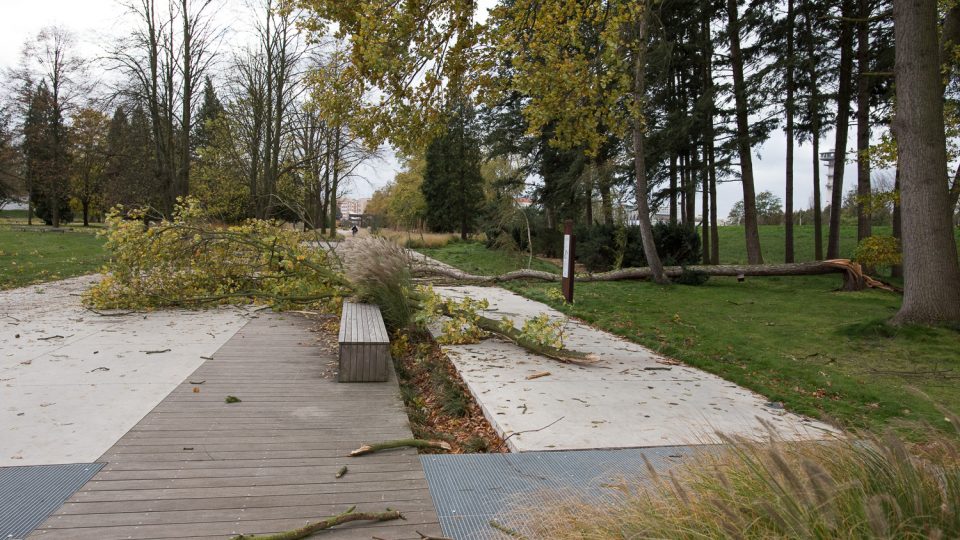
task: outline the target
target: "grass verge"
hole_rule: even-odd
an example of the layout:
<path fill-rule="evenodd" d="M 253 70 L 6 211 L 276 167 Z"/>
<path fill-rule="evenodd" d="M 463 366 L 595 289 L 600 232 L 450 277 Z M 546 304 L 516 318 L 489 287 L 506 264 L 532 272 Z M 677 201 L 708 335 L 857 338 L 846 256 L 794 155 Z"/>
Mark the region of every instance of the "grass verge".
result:
<path fill-rule="evenodd" d="M 528 256 L 522 253 L 512 253 L 496 250 L 487 249 L 481 242 L 454 242 L 438 248 L 419 248 L 417 251 L 430 257 L 470 273 L 482 275 L 497 275 L 521 268 L 526 268 Z M 559 269 L 556 265 L 534 257 L 531 269 L 555 273 L 559 273 Z"/>
<path fill-rule="evenodd" d="M 70 230 L 63 232 L 45 232 L 47 227 L 0 227 L 0 290 L 71 277 L 96 272 L 109 257 L 103 247 L 104 241 L 91 230 Z"/>
<path fill-rule="evenodd" d="M 800 276 L 792 277 L 751 278 L 740 284 L 733 278 L 711 278 L 704 286 L 660 286 L 647 282 L 577 283 L 575 305 L 566 305 L 551 293 L 559 285 L 529 282 L 509 282 L 505 287 L 591 324 L 749 388 L 802 414 L 836 420 L 842 427 L 878 431 L 891 427 L 914 439 L 926 438 L 931 424 L 940 432 L 952 429 L 934 403 L 960 410 L 960 331 L 946 328 L 911 327 L 895 329 L 884 324 L 900 307 L 901 296 L 881 291 L 839 293 L 840 276 Z M 489 274 L 502 273 L 519 267 L 512 255 L 487 250 L 480 244 L 451 244 L 445 247 L 421 252 L 466 271 Z M 923 390 L 930 400 L 909 392 L 909 387 Z"/>

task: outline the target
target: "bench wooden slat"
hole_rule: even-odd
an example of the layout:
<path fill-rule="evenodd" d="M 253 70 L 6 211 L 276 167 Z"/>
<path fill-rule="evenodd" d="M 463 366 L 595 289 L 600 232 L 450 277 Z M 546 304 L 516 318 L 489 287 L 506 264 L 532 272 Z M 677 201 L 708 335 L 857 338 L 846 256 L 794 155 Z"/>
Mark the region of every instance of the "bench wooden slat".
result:
<path fill-rule="evenodd" d="M 340 382 L 381 382 L 389 379 L 390 360 L 389 337 L 378 306 L 367 304 L 358 304 L 344 301 L 341 319 L 341 326 L 339 335 L 340 365 L 339 378 Z"/>

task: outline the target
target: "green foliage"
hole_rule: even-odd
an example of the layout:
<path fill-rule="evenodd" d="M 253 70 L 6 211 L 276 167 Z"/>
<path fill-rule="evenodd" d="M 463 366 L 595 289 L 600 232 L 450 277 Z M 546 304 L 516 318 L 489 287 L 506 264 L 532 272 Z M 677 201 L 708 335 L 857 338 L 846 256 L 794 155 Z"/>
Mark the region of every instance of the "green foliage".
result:
<path fill-rule="evenodd" d="M 703 272 L 684 267 L 680 275 L 673 279 L 674 283 L 683 285 L 698 286 L 703 285 L 709 281 L 710 276 Z"/>
<path fill-rule="evenodd" d="M 598 224 L 589 227 L 580 226 L 575 229 L 577 244 L 576 250 L 578 260 L 593 272 L 607 271 L 619 267 L 639 267 L 646 266 L 639 226 L 622 227 Z M 683 224 L 658 223 L 653 226 L 653 235 L 657 251 L 664 265 L 669 266 L 681 266 L 699 263 L 701 254 L 699 235 L 696 231 Z"/>
<path fill-rule="evenodd" d="M 106 246 L 113 255 L 104 269 L 107 276 L 87 292 L 85 301 L 98 308 L 141 308 L 255 301 L 265 302 L 277 308 L 320 304 L 343 296 L 346 291 L 344 279 L 331 266 L 326 253 L 304 243 L 301 233 L 281 227 L 272 221 L 252 220 L 236 226 L 219 227 L 212 224 L 195 199 L 181 200 L 171 221 L 163 221 L 155 226 L 145 226 L 144 221 L 125 218 L 143 216 L 140 211 L 125 212 L 121 207 L 109 215 Z"/>
<path fill-rule="evenodd" d="M 425 155 L 426 165 L 421 188 L 426 206 L 426 224 L 432 231 L 447 232 L 459 231 L 463 238 L 474 229 L 483 200 L 483 180 L 480 169 L 481 156 L 479 142 L 471 132 L 469 113 L 465 107 L 459 107 L 452 115 L 445 131 L 430 142 Z"/>
<path fill-rule="evenodd" d="M 756 207 L 758 224 L 763 225 L 777 225 L 783 222 L 784 213 L 781 199 L 776 195 L 770 191 L 764 191 L 756 195 Z M 728 218 L 728 223 L 740 225 L 744 223 L 744 204 L 742 200 L 735 203 L 731 209 Z"/>
<path fill-rule="evenodd" d="M 551 320 L 549 316 L 543 313 L 535 317 L 525 320 L 521 332 L 524 337 L 541 346 L 546 346 L 558 349 L 563 349 L 564 343 L 564 323 L 563 319 Z"/>
<path fill-rule="evenodd" d="M 854 251 L 853 256 L 854 260 L 868 267 L 889 267 L 901 264 L 902 260 L 902 253 L 899 240 L 892 236 L 877 236 L 875 235 L 864 239 L 859 244 Z"/>

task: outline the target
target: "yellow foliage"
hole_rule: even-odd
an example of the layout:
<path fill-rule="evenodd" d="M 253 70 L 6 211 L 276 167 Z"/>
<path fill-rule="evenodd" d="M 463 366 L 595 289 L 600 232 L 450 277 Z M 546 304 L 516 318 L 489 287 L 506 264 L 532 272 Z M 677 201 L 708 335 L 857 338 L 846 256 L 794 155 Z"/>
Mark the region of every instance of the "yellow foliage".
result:
<path fill-rule="evenodd" d="M 86 292 L 85 301 L 96 308 L 143 308 L 257 301 L 279 308 L 335 302 L 347 292 L 346 281 L 332 268 L 326 252 L 303 242 L 302 234 L 269 221 L 251 220 L 239 225 L 223 227 L 213 225 L 195 198 L 181 199 L 172 220 L 149 226 L 141 219 L 142 212 L 116 208 L 107 218 L 106 245 L 112 257 L 104 269 L 106 277 Z"/>

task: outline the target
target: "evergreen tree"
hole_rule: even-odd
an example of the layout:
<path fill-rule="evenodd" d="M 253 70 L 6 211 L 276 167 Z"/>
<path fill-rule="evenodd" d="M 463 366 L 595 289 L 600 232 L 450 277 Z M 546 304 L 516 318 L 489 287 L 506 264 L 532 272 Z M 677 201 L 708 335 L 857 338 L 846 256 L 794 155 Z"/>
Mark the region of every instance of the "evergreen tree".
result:
<path fill-rule="evenodd" d="M 430 143 L 426 152 L 426 164 L 422 189 L 426 206 L 426 224 L 432 231 L 458 231 L 464 240 L 476 224 L 477 215 L 483 203 L 483 181 L 480 168 L 481 158 L 479 141 L 472 131 L 471 112 L 465 104 L 458 104 L 453 112 L 444 132 Z"/>
<path fill-rule="evenodd" d="M 203 100 L 197 116 L 197 121 L 191 141 L 191 153 L 195 160 L 198 156 L 198 150 L 213 144 L 215 128 L 211 124 L 217 120 L 225 113 L 225 108 L 217 95 L 212 83 L 211 79 L 208 75 L 205 79 L 203 94 Z"/>
<path fill-rule="evenodd" d="M 54 98 L 45 81 L 41 81 L 30 97 L 29 106 L 24 120 L 22 149 L 25 161 L 25 172 L 32 208 L 36 215 L 49 225 L 59 227 L 61 222 L 70 222 L 72 218 L 69 202 L 68 172 L 66 167 L 68 156 L 63 142 L 66 138 L 62 118 L 58 113 Z"/>

